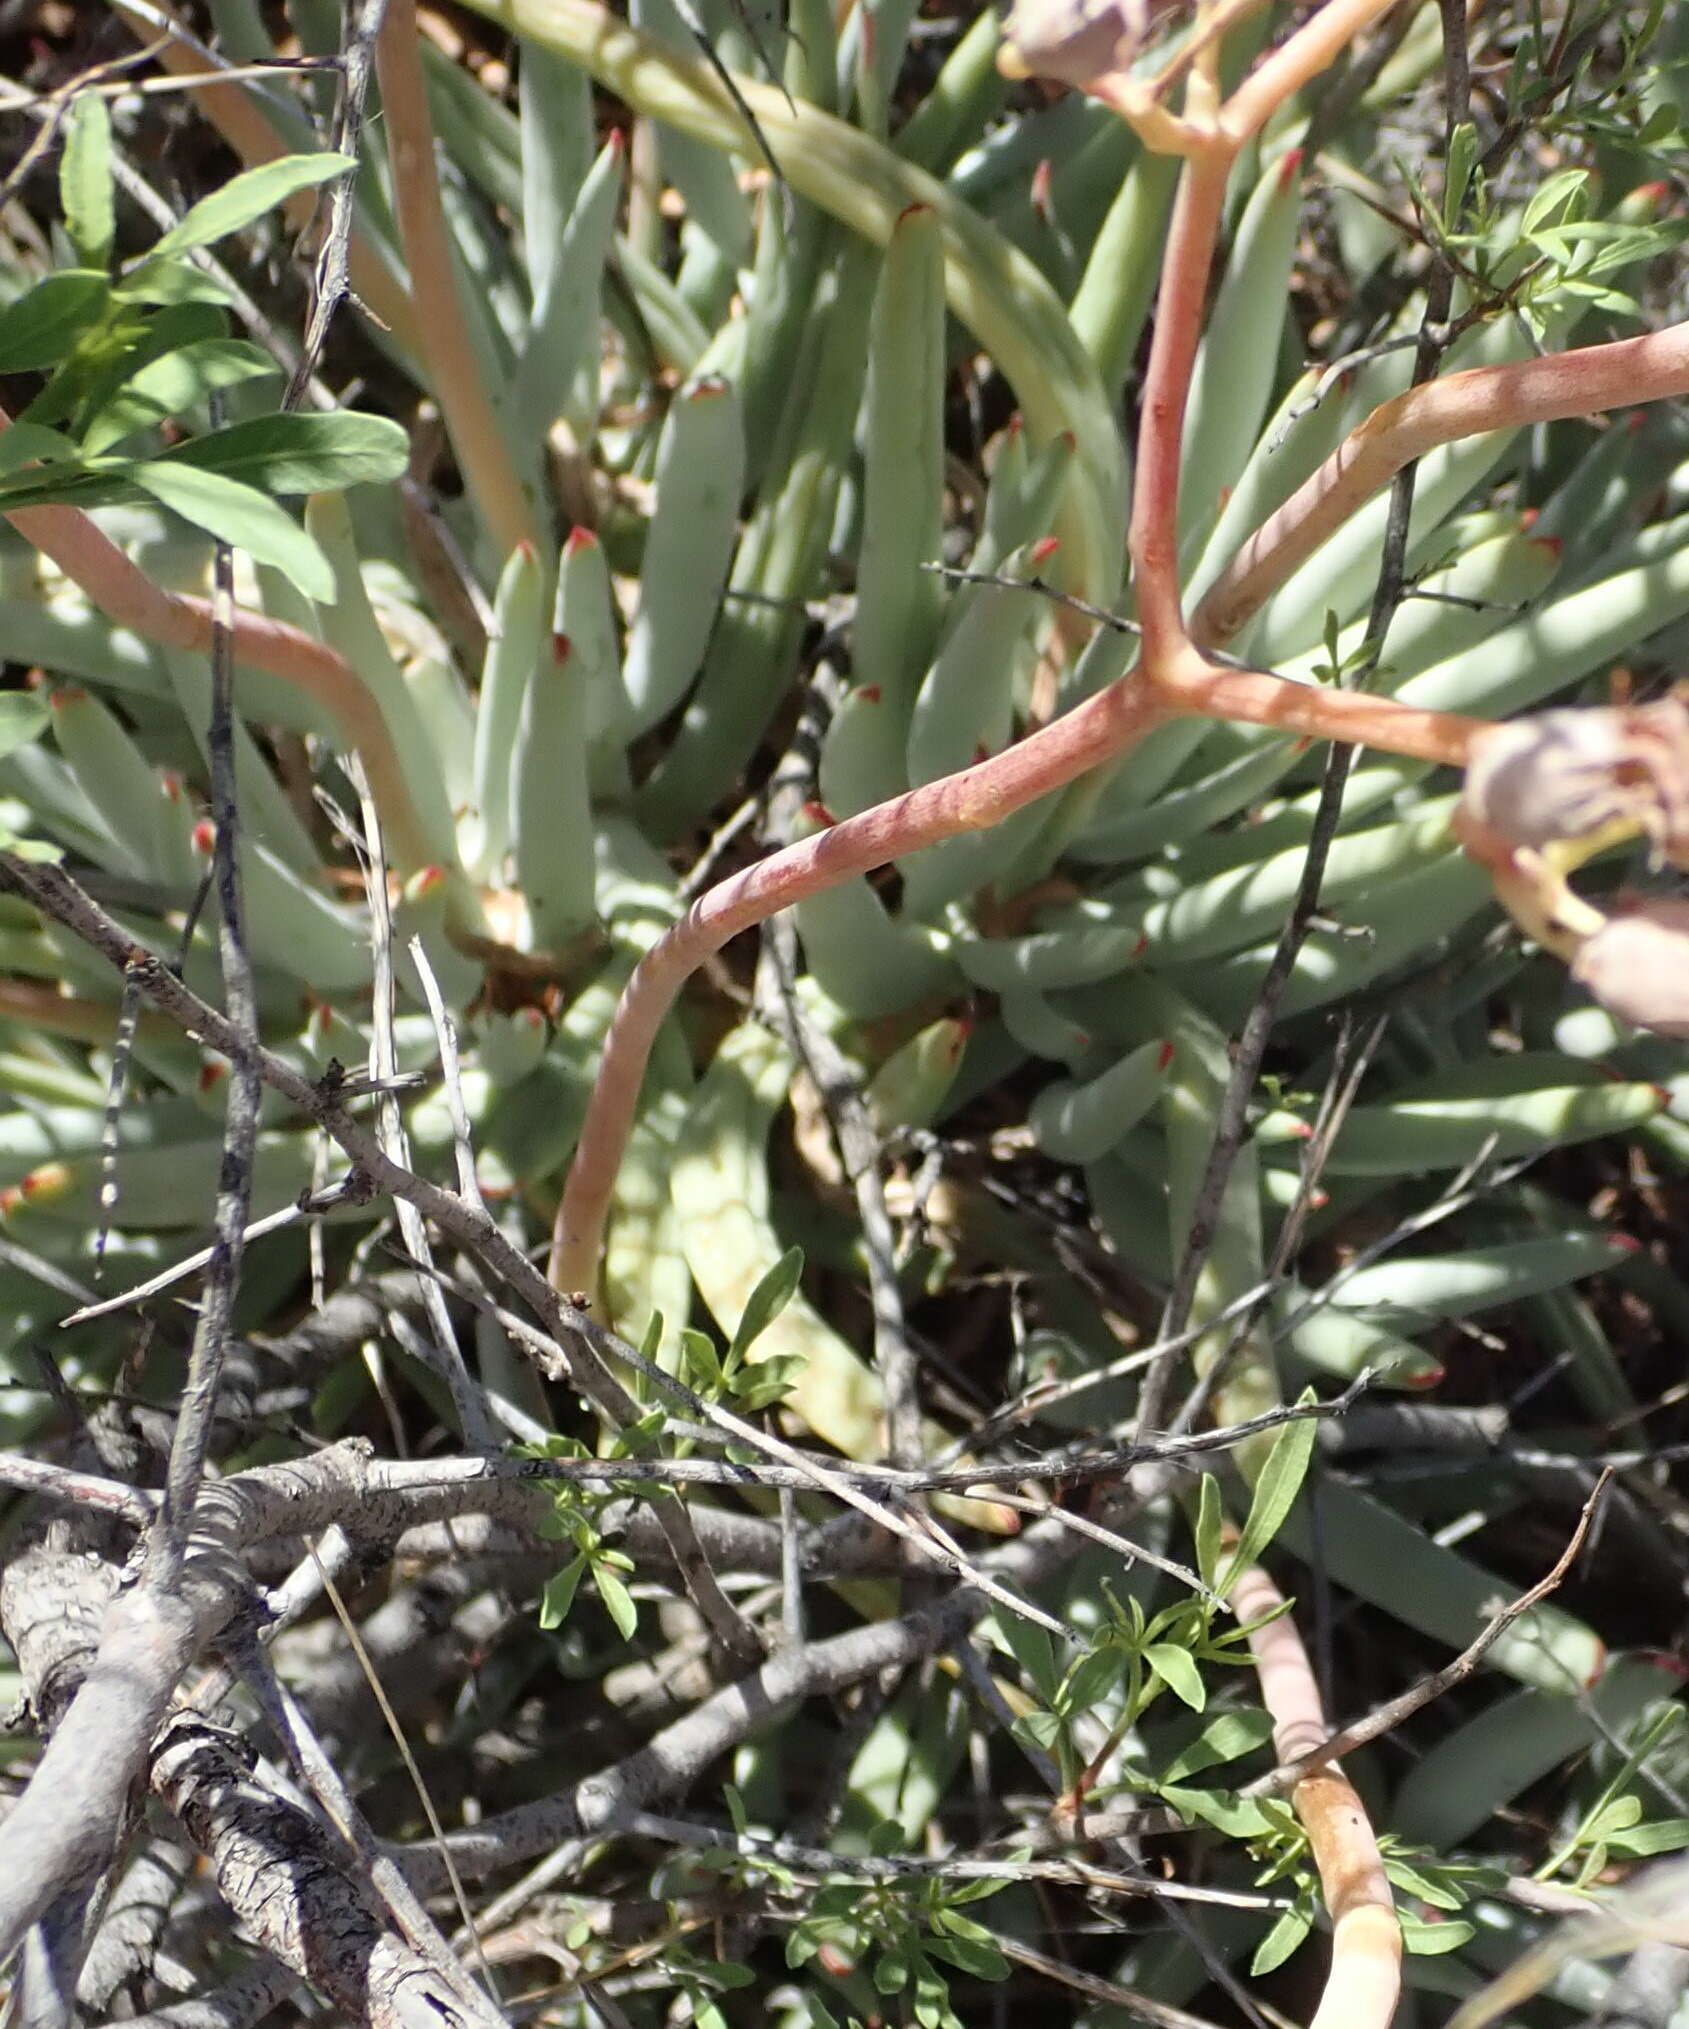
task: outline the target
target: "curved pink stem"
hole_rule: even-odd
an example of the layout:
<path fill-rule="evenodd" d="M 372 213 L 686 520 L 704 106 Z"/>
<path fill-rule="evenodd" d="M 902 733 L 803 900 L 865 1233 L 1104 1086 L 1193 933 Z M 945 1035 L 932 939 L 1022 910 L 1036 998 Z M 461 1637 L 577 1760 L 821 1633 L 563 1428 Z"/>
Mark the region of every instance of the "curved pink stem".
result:
<path fill-rule="evenodd" d="M 1689 394 L 1689 323 L 1661 332 L 1513 364 L 1473 369 L 1416 387 L 1383 404 L 1355 429 L 1298 491 L 1252 536 L 1203 600 L 1191 627 L 1196 640 L 1211 644 L 1227 639 L 1366 501 L 1411 461 L 1458 439 Z"/>
<path fill-rule="evenodd" d="M 386 826 L 395 862 L 405 874 L 421 869 L 433 858 L 415 810 L 399 755 L 378 701 L 349 663 L 316 638 L 286 623 L 237 607 L 233 617 L 234 651 L 239 662 L 274 675 L 318 701 L 335 720 L 347 745 L 361 755 Z M 162 646 L 194 653 L 209 653 L 214 635 L 209 601 L 175 593 L 158 585 L 82 511 L 62 504 L 17 510 L 5 516 L 24 538 L 52 561 L 107 618 Z M 0 429 L 9 421 L 0 411 Z"/>
<path fill-rule="evenodd" d="M 616 1012 L 556 1219 L 550 1273 L 554 1288 L 592 1294 L 607 1210 L 654 1038 L 690 973 L 734 936 L 799 900 L 945 839 L 987 828 L 1131 746 L 1168 715 L 1133 673 L 1043 729 L 982 763 L 915 789 L 787 847 L 711 888 L 637 965 Z"/>
<path fill-rule="evenodd" d="M 1388 2029 L 1400 1996 L 1402 1941 L 1391 1890 L 1373 1831 L 1356 1791 L 1339 1769 L 1325 1766 L 1297 1781 L 1290 1800 L 1308 1836 L 1333 1928 L 1331 1961 L 1325 1988 L 1310 2029 Z M 1282 1615 L 1249 1635 L 1264 1702 L 1274 1722 L 1274 1743 L 1280 1763 L 1292 1761 L 1325 1743 L 1329 1730 L 1306 1652 L 1291 1616 Z M 1231 1588 L 1231 1602 L 1241 1622 L 1251 1622 L 1285 1605 L 1277 1586 L 1261 1568 L 1247 1569 Z"/>

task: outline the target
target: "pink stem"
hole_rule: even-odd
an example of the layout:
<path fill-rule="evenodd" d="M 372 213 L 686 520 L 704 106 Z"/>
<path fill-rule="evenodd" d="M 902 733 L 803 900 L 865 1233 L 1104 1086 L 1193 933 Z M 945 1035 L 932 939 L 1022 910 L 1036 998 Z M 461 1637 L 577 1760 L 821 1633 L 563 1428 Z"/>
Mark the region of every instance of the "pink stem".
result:
<path fill-rule="evenodd" d="M 688 976 L 732 937 L 797 901 L 947 838 L 987 828 L 1132 746 L 1168 714 L 1135 679 L 1134 672 L 1064 717 L 976 766 L 917 788 L 785 848 L 711 888 L 642 960 L 627 984 L 610 1031 L 554 1227 L 551 1281 L 561 1291 L 592 1294 L 608 1204 L 632 1122 L 652 1042 Z"/>
<path fill-rule="evenodd" d="M 1365 502 L 1411 461 L 1458 439 L 1689 394 L 1689 322 L 1655 333 L 1519 363 L 1472 369 L 1410 390 L 1376 409 L 1246 544 L 1203 600 L 1191 628 L 1197 641 L 1211 643 L 1227 639 Z"/>
<path fill-rule="evenodd" d="M 1220 128 L 1236 146 L 1252 138 L 1291 95 L 1329 67 L 1345 47 L 1375 20 L 1383 16 L 1398 0 L 1332 0 L 1279 49 L 1261 61 L 1227 101 L 1220 116 Z"/>
<path fill-rule="evenodd" d="M 1488 720 L 1408 706 L 1387 697 L 1293 682 L 1267 672 L 1236 669 L 1213 664 L 1189 645 L 1163 660 L 1157 672 L 1156 688 L 1170 711 L 1297 732 L 1306 736 L 1372 747 L 1456 767 L 1466 766 L 1472 738 L 1492 725 Z"/>
<path fill-rule="evenodd" d="M 1177 574 L 1177 540 L 1182 433 L 1193 367 L 1202 329 L 1208 279 L 1234 150 L 1224 148 L 1188 158 L 1183 168 L 1164 263 L 1142 411 L 1130 533 L 1136 602 L 1144 636 L 1144 662 L 1152 683 L 1161 657 L 1186 640 Z"/>
<path fill-rule="evenodd" d="M 1375 1835 L 1357 1793 L 1342 1772 L 1328 1766 L 1300 1779 L 1291 1791 L 1291 1802 L 1308 1836 L 1334 1932 L 1326 1987 L 1310 2029 L 1388 2029 L 1400 1996 L 1401 1932 Z M 1306 1651 L 1291 1616 L 1284 1615 L 1249 1634 L 1264 1703 L 1273 1720 L 1275 1746 L 1280 1762 L 1292 1761 L 1323 1744 L 1329 1731 Z M 1284 1607 L 1283 1596 L 1264 1570 L 1252 1566 L 1231 1587 L 1231 1602 L 1243 1624 Z"/>
<path fill-rule="evenodd" d="M 317 700 L 333 716 L 348 747 L 361 754 L 386 823 L 396 863 L 408 874 L 431 859 L 396 748 L 379 704 L 353 668 L 333 650 L 291 625 L 236 607 L 233 618 L 235 654 L 240 662 L 275 676 Z M 17 510 L 5 517 L 34 547 L 50 558 L 107 618 L 163 646 L 193 653 L 210 653 L 214 626 L 209 601 L 160 588 L 80 509 L 55 505 Z M 0 429 L 9 421 L 0 410 Z"/>
<path fill-rule="evenodd" d="M 376 53 L 386 136 L 392 164 L 395 211 L 410 275 L 418 343 L 457 458 L 481 516 L 503 559 L 525 541 L 538 553 L 541 547 L 532 507 L 517 474 L 463 317 L 434 159 L 434 137 L 420 55 L 415 0 L 391 0 L 377 38 Z"/>

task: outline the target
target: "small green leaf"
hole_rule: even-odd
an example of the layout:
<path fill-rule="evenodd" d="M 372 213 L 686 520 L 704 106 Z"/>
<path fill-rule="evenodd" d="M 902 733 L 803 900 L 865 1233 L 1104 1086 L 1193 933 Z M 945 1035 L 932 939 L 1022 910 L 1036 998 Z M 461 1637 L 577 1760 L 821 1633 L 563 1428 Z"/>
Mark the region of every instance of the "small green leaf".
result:
<path fill-rule="evenodd" d="M 221 474 L 281 495 L 340 491 L 359 483 L 387 484 L 405 471 L 410 449 L 404 429 L 390 418 L 339 412 L 326 414 L 284 413 L 251 418 L 185 442 L 164 455 L 167 462 Z"/>
<path fill-rule="evenodd" d="M 46 371 L 55 368 L 71 353 L 78 339 L 98 322 L 107 308 L 112 290 L 104 272 L 72 269 L 48 276 L 0 312 L 0 373 Z"/>
<path fill-rule="evenodd" d="M 1273 1829 L 1271 1822 L 1255 1800 L 1241 1798 L 1229 1792 L 1204 1790 L 1168 1785 L 1161 1788 L 1163 1800 L 1189 1822 L 1205 1823 L 1229 1837 L 1241 1839 L 1256 1839 L 1264 1836 Z"/>
<path fill-rule="evenodd" d="M 1034 1711 L 1017 1717 L 1012 1729 L 1017 1736 L 1025 1739 L 1046 1752 L 1053 1750 L 1062 1733 L 1063 1723 L 1057 1714 L 1046 1711 Z"/>
<path fill-rule="evenodd" d="M 1157 1676 L 1188 1706 L 1200 1713 L 1206 1706 L 1206 1690 L 1196 1663 L 1188 1651 L 1172 1643 L 1154 1643 L 1144 1649 L 1144 1659 Z"/>
<path fill-rule="evenodd" d="M 1194 1534 L 1198 1573 L 1210 1588 L 1214 1588 L 1222 1554 L 1223 1505 L 1217 1475 L 1205 1472 L 1201 1476 L 1197 1517 Z"/>
<path fill-rule="evenodd" d="M 539 1622 L 541 1630 L 550 1630 L 563 1625 L 571 1608 L 587 1563 L 584 1555 L 578 1555 L 546 1584 L 542 1595 Z"/>
<path fill-rule="evenodd" d="M 1465 1920 L 1431 1923 L 1404 1912 L 1398 1912 L 1404 1947 L 1408 1953 L 1418 1956 L 1441 1956 L 1458 1950 L 1476 1936 L 1476 1926 Z"/>
<path fill-rule="evenodd" d="M 692 1328 L 684 1328 L 680 1335 L 683 1374 L 688 1384 L 701 1393 L 709 1394 L 721 1388 L 723 1379 L 721 1363 L 713 1344 L 706 1335 Z"/>
<path fill-rule="evenodd" d="M 126 437 L 170 418 L 187 415 L 214 390 L 277 374 L 278 368 L 264 352 L 244 341 L 216 335 L 183 345 L 141 367 L 90 419 L 83 432 L 83 450 L 93 457 Z"/>
<path fill-rule="evenodd" d="M 1199 1735 L 1177 1755 L 1164 1772 L 1163 1781 L 1176 1782 L 1207 1767 L 1233 1760 L 1255 1750 L 1271 1738 L 1273 1725 L 1270 1715 L 1260 1708 L 1245 1708 L 1219 1712 L 1204 1727 Z"/>
<path fill-rule="evenodd" d="M 1219 1588 L 1223 1592 L 1239 1573 L 1253 1565 L 1278 1533 L 1297 1498 L 1312 1455 L 1316 1432 L 1314 1418 L 1306 1415 L 1281 1427 L 1256 1482 L 1250 1510 Z M 1298 1407 L 1311 1406 L 1316 1398 L 1310 1389 L 1300 1399 Z"/>
<path fill-rule="evenodd" d="M 165 460 L 131 463 L 119 468 L 130 482 L 194 525 L 246 552 L 255 562 L 276 567 L 308 598 L 325 603 L 334 597 L 333 570 L 312 537 L 277 504 L 252 488 L 218 474 Z"/>
<path fill-rule="evenodd" d="M 1072 1715 L 1088 1713 L 1097 1702 L 1120 1683 L 1123 1673 L 1122 1657 L 1114 1649 L 1105 1647 L 1081 1657 L 1065 1675 L 1057 1701 L 1063 1713 Z"/>
<path fill-rule="evenodd" d="M 1259 1945 L 1251 1963 L 1251 1977 L 1260 1977 L 1270 1972 L 1286 1961 L 1299 1947 L 1312 1929 L 1313 1911 L 1310 1903 L 1300 1899 L 1292 1908 L 1282 1913 Z"/>
<path fill-rule="evenodd" d="M 1052 1640 L 1047 1631 L 1004 1608 L 1000 1608 L 991 1616 L 991 1624 L 1008 1653 L 1020 1664 L 1040 1697 L 1049 1703 L 1056 1697 L 1060 1680 Z"/>
<path fill-rule="evenodd" d="M 987 1939 L 983 1942 L 946 1935 L 932 1937 L 928 1942 L 928 1949 L 934 1954 L 968 1974 L 983 1981 L 999 1981 L 1007 1977 L 1009 1969 L 1007 1962 L 998 1948 Z"/>
<path fill-rule="evenodd" d="M 1464 1897 L 1441 1882 L 1435 1881 L 1399 1856 L 1386 1855 L 1384 1859 L 1385 1872 L 1391 1882 L 1434 1908 L 1453 1912 L 1463 1906 Z"/>
<path fill-rule="evenodd" d="M 79 456 L 78 447 L 72 439 L 60 432 L 41 424 L 19 421 L 0 433 L 0 477 L 36 461 L 74 460 Z"/>
<path fill-rule="evenodd" d="M 895 1950 L 887 1950 L 877 1960 L 874 1970 L 874 1985 L 881 1994 L 890 1994 L 902 1991 L 909 1984 L 909 1961 L 906 1955 Z"/>
<path fill-rule="evenodd" d="M 298 191 L 323 184 L 356 167 L 355 157 L 331 153 L 285 156 L 243 172 L 191 208 L 171 230 L 164 234 L 127 282 L 170 255 L 210 245 L 256 221 Z"/>
<path fill-rule="evenodd" d="M 202 271 L 189 256 L 171 255 L 130 271 L 113 289 L 114 297 L 125 304 L 175 306 L 194 304 L 223 306 L 228 302 L 227 292 L 219 281 Z"/>
<path fill-rule="evenodd" d="M 1608 1843 L 1614 1852 L 1634 1856 L 1645 1856 L 1689 1847 L 1689 1818 L 1673 1818 L 1620 1830 L 1609 1836 Z"/>
<path fill-rule="evenodd" d="M 62 128 L 64 146 L 60 164 L 60 199 L 68 234 L 81 262 L 88 268 L 103 268 L 109 263 L 115 232 L 114 196 L 110 162 L 111 132 L 109 112 L 100 94 L 86 91 L 75 96 Z"/>
<path fill-rule="evenodd" d="M 761 1278 L 747 1300 L 730 1348 L 728 1366 L 746 1354 L 757 1339 L 787 1306 L 798 1287 L 804 1264 L 803 1249 L 793 1246 Z"/>
<path fill-rule="evenodd" d="M 622 1580 L 601 1562 L 594 1566 L 594 1580 L 601 1598 L 624 1641 L 631 1640 L 637 1629 L 638 1621 L 638 1607 Z"/>

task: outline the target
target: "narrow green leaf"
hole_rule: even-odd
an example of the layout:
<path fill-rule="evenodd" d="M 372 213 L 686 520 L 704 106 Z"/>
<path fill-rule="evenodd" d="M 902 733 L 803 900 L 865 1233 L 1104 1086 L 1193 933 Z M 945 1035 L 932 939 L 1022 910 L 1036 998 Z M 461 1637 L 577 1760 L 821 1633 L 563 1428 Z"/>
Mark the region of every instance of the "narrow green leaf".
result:
<path fill-rule="evenodd" d="M 129 271 L 112 290 L 115 299 L 130 305 L 180 306 L 191 303 L 224 306 L 228 300 L 223 284 L 201 270 L 187 255 L 172 255 L 156 260 L 149 259 L 144 266 Z"/>
<path fill-rule="evenodd" d="M 89 269 L 103 268 L 109 263 L 115 232 L 114 194 L 110 162 L 111 132 L 108 108 L 99 93 L 87 92 L 74 98 L 63 128 L 64 147 L 60 166 L 60 194 L 66 229 L 81 262 Z"/>
<path fill-rule="evenodd" d="M 35 461 L 54 461 L 78 457 L 78 447 L 72 439 L 57 430 L 35 423 L 19 421 L 0 433 L 0 477 Z"/>
<path fill-rule="evenodd" d="M 1435 1880 L 1396 1855 L 1387 1855 L 1384 1860 L 1385 1871 L 1390 1882 L 1437 1909 L 1452 1911 L 1459 1909 L 1463 1903 L 1463 1896 Z"/>
<path fill-rule="evenodd" d="M 106 310 L 111 294 L 108 277 L 101 271 L 68 269 L 47 277 L 0 312 L 0 373 L 44 371 L 55 368 L 68 356 L 83 333 L 92 327 Z"/>
<path fill-rule="evenodd" d="M 1188 1651 L 1171 1643 L 1153 1643 L 1144 1649 L 1144 1658 L 1156 1675 L 1187 1705 L 1200 1713 L 1206 1706 L 1206 1690 L 1196 1663 Z"/>
<path fill-rule="evenodd" d="M 399 423 L 378 416 L 340 412 L 323 414 L 292 413 L 254 417 L 188 441 L 165 454 L 165 462 L 221 474 L 281 495 L 341 491 L 357 483 L 390 483 L 405 470 L 409 454 L 407 436 Z"/>
<path fill-rule="evenodd" d="M 1041 1698 L 1048 1702 L 1056 1696 L 1060 1679 L 1052 1640 L 1047 1631 L 1003 1608 L 992 1615 L 992 1624 L 1007 1650 L 1021 1666 Z"/>
<path fill-rule="evenodd" d="M 1316 1434 L 1313 1417 L 1304 1417 L 1281 1427 L 1256 1483 L 1250 1511 L 1218 1589 L 1222 1591 L 1241 1572 L 1255 1563 L 1277 1534 L 1297 1498 L 1311 1458 Z M 1298 1406 L 1311 1405 L 1316 1398 L 1311 1390 L 1305 1392 Z"/>
<path fill-rule="evenodd" d="M 1476 1926 L 1465 1920 L 1429 1923 L 1406 1912 L 1398 1912 L 1404 1947 L 1408 1953 L 1418 1956 L 1441 1956 L 1458 1950 L 1476 1935 Z"/>
<path fill-rule="evenodd" d="M 1689 1818 L 1672 1818 L 1617 1831 L 1609 1836 L 1608 1843 L 1614 1852 L 1633 1856 L 1645 1856 L 1689 1847 Z"/>
<path fill-rule="evenodd" d="M 1312 1906 L 1299 1901 L 1294 1907 L 1281 1914 L 1259 1946 L 1251 1963 L 1251 1977 L 1261 1977 L 1283 1963 L 1297 1950 L 1309 1933 L 1313 1920 Z"/>
<path fill-rule="evenodd" d="M 1205 1473 L 1201 1476 L 1197 1519 L 1195 1526 L 1195 1544 L 1198 1572 L 1206 1584 L 1214 1588 L 1219 1571 L 1222 1553 L 1223 1505 L 1217 1475 Z"/>
<path fill-rule="evenodd" d="M 1178 1754 L 1163 1773 L 1163 1781 L 1174 1784 L 1205 1768 L 1239 1758 L 1261 1746 L 1272 1737 L 1271 1715 L 1259 1708 L 1220 1711 L 1206 1724 L 1199 1735 Z"/>
<path fill-rule="evenodd" d="M 332 153 L 285 156 L 243 172 L 191 208 L 177 224 L 158 241 L 132 276 L 147 273 L 164 258 L 190 249 L 208 246 L 256 221 L 298 191 L 323 184 L 356 167 L 355 157 Z"/>
<path fill-rule="evenodd" d="M 637 1629 L 638 1621 L 638 1607 L 622 1580 L 600 1562 L 594 1568 L 594 1581 L 601 1598 L 624 1641 L 631 1640 Z"/>
<path fill-rule="evenodd" d="M 547 1583 L 542 1594 L 539 1623 L 542 1630 L 551 1630 L 561 1626 L 568 1616 L 586 1566 L 585 1555 L 578 1555 Z"/>
<path fill-rule="evenodd" d="M 276 375 L 280 369 L 263 351 L 245 341 L 216 335 L 184 344 L 142 366 L 89 420 L 81 436 L 84 452 L 93 457 L 129 435 L 190 412 L 214 390 Z"/>
<path fill-rule="evenodd" d="M 930 1938 L 928 1945 L 930 1951 L 973 1977 L 986 1981 L 1000 1981 L 1008 1976 L 1008 1963 L 998 1948 L 992 1943 L 947 1935 Z"/>
<path fill-rule="evenodd" d="M 1206 1823 L 1230 1838 L 1247 1839 L 1261 1838 L 1273 1828 L 1257 1801 L 1238 1797 L 1228 1792 L 1195 1789 L 1167 1784 L 1161 1791 L 1162 1799 L 1190 1823 Z"/>
<path fill-rule="evenodd" d="M 1114 1649 L 1102 1648 L 1082 1657 L 1065 1676 L 1061 1692 L 1061 1710 L 1070 1715 L 1086 1713 L 1110 1690 L 1119 1685 L 1123 1672 L 1122 1658 Z"/>
<path fill-rule="evenodd" d="M 804 1266 L 803 1249 L 792 1246 L 762 1277 L 746 1302 L 730 1349 L 729 1365 L 746 1354 L 757 1339 L 780 1314 L 797 1291 Z"/>
<path fill-rule="evenodd" d="M 129 481 L 186 520 L 249 554 L 255 562 L 275 566 L 309 599 L 326 602 L 334 596 L 334 576 L 318 545 L 280 506 L 252 488 L 219 474 L 164 460 L 132 464 L 121 469 Z"/>

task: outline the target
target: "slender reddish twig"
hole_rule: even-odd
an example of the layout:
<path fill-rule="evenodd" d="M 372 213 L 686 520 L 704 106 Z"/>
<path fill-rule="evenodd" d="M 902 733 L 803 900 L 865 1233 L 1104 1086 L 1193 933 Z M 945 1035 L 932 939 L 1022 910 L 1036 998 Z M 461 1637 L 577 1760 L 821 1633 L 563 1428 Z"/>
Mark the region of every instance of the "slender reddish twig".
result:
<path fill-rule="evenodd" d="M 1464 438 L 1689 394 L 1689 322 L 1652 334 L 1517 363 L 1473 369 L 1418 386 L 1383 404 L 1358 426 L 1289 500 L 1249 539 L 1201 603 L 1191 629 L 1198 642 L 1215 643 L 1228 639 L 1296 569 L 1398 471 L 1434 448 Z"/>
<path fill-rule="evenodd" d="M 330 647 L 288 624 L 237 606 L 231 629 L 237 661 L 278 677 L 318 701 L 333 717 L 346 744 L 362 756 L 392 838 L 395 859 L 407 874 L 435 859 L 419 821 L 396 747 L 378 701 L 352 666 Z M 197 654 L 209 654 L 214 635 L 209 601 L 168 591 L 157 584 L 80 509 L 58 505 L 17 510 L 4 517 L 37 549 L 50 558 L 107 618 L 162 646 Z M 0 429 L 10 421 L 0 410 Z"/>
<path fill-rule="evenodd" d="M 1189 713 L 1224 716 L 1459 764 L 1482 721 L 1411 710 L 1392 701 L 1295 684 L 1271 674 L 1223 668 L 1197 652 L 1183 620 L 1177 577 L 1177 516 L 1183 423 L 1227 179 L 1242 142 L 1226 125 L 1237 99 L 1215 112 L 1208 63 L 1203 59 L 1190 76 L 1181 186 L 1164 263 L 1156 331 L 1146 383 L 1131 539 L 1145 649 L 1137 666 L 1111 688 L 996 757 L 855 816 L 711 888 L 637 966 L 616 1012 L 556 1218 L 550 1272 L 554 1288 L 592 1294 L 607 1212 L 654 1038 L 687 977 L 734 935 L 794 902 L 959 833 L 984 829 L 1120 754 L 1168 717 Z M 1343 25 L 1311 39 L 1312 23 L 1273 59 L 1282 99 L 1383 8 L 1382 0 L 1341 0 L 1329 10 Z M 1255 132 L 1270 109 L 1257 97 L 1237 116 L 1243 134 Z"/>
<path fill-rule="evenodd" d="M 1305 84 L 1326 70 L 1352 41 L 1396 4 L 1398 0 L 1331 0 L 1277 50 L 1268 56 L 1243 80 L 1227 102 L 1220 116 L 1221 130 L 1239 147 L 1258 133 L 1281 105 Z"/>
<path fill-rule="evenodd" d="M 1300 1777 L 1291 1788 L 1291 1803 L 1307 1834 L 1333 1927 L 1331 1961 L 1324 1992 L 1309 2029 L 1388 2029 L 1400 1996 L 1401 1932 L 1375 1835 L 1359 1798 L 1348 1779 L 1336 1768 L 1321 1768 Z M 1274 1744 L 1281 1762 L 1294 1762 L 1326 1741 L 1328 1728 L 1304 1645 L 1290 1615 L 1281 1616 L 1249 1635 L 1264 1702 L 1274 1722 Z M 1284 1607 L 1283 1595 L 1262 1568 L 1247 1569 L 1231 1589 L 1231 1603 L 1245 1624 Z"/>
<path fill-rule="evenodd" d="M 1220 146 L 1188 160 L 1182 173 L 1164 260 L 1150 360 L 1144 388 L 1130 532 L 1136 602 L 1144 639 L 1143 674 L 1154 683 L 1162 660 L 1187 642 L 1178 583 L 1178 516 L 1183 423 L 1204 316 L 1207 287 L 1234 150 Z"/>
<path fill-rule="evenodd" d="M 462 315 L 434 158 L 434 138 L 420 56 L 415 0 L 390 0 L 375 46 L 385 128 L 393 171 L 394 205 L 410 274 L 418 343 L 463 476 L 502 559 L 526 541 L 537 553 L 543 548 L 533 508 L 516 470 Z"/>

